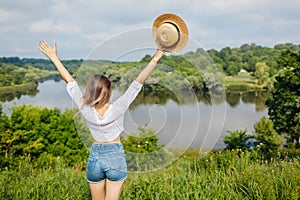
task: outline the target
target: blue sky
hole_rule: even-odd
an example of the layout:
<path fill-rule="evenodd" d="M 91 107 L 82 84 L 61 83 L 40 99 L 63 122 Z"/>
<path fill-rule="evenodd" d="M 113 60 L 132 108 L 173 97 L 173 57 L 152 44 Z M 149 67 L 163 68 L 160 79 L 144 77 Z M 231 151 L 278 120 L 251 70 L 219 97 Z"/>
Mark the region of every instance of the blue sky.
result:
<path fill-rule="evenodd" d="M 191 39 L 204 49 L 220 49 L 227 46 L 238 47 L 246 43 L 255 43 L 259 45 L 272 47 L 276 44 L 290 42 L 296 44 L 300 44 L 300 0 L 294 0 L 183 0 L 109 0 L 49 0 L 45 1 L 39 0 L 1 0 L 0 5 L 0 56 L 12 56 L 40 58 L 45 58 L 37 49 L 38 40 L 44 39 L 52 43 L 57 40 L 59 54 L 62 59 L 74 59 L 85 58 L 97 47 L 107 54 L 104 58 L 110 58 L 109 54 L 115 54 L 114 50 L 109 51 L 102 48 L 101 44 L 113 40 L 127 32 L 143 32 L 139 37 L 145 37 L 146 45 L 140 43 L 132 36 L 120 43 L 114 42 L 115 48 L 126 48 L 130 51 L 135 48 L 155 47 L 151 37 L 151 26 L 156 17 L 164 13 L 174 13 L 182 17 L 188 25 Z M 128 45 L 134 43 L 134 47 Z"/>

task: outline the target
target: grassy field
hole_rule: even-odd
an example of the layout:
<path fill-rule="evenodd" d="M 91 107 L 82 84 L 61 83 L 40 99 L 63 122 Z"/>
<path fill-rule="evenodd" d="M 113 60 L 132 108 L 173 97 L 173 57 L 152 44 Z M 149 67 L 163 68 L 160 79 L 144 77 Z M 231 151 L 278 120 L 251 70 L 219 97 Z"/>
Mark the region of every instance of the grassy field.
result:
<path fill-rule="evenodd" d="M 227 90 L 232 91 L 245 91 L 260 90 L 264 87 L 259 85 L 258 86 L 256 78 L 255 77 L 248 74 L 238 74 L 240 75 L 232 76 L 228 76 L 224 78 L 224 85 Z"/>
<path fill-rule="evenodd" d="M 272 159 L 268 161 L 259 159 L 254 159 L 251 152 L 232 151 L 209 153 L 207 156 L 201 157 L 184 156 L 164 169 L 148 173 L 138 174 L 130 173 L 123 190 L 121 199 L 184 199 L 266 199 L 270 200 L 275 199 L 281 199 L 298 200 L 300 196 L 300 164 L 299 159 L 289 160 Z M 36 169 L 26 160 L 19 165 L 19 170 L 15 171 L 4 170 L 0 172 L 1 185 L 0 199 L 90 199 L 89 189 L 85 179 L 85 172 L 71 168 L 65 167 L 60 160 L 56 161 L 55 165 L 47 166 L 43 169 Z"/>

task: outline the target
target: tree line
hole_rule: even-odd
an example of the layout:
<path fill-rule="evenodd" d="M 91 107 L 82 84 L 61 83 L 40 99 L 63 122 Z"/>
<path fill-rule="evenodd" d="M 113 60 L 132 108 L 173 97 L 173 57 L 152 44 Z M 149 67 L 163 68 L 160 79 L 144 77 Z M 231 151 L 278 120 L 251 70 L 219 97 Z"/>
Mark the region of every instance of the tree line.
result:
<path fill-rule="evenodd" d="M 21 67 L 13 64 L 4 63 L 0 63 L 0 87 L 9 87 L 13 89 L 11 86 L 15 87 L 18 86 L 26 84 L 36 84 L 37 86 L 37 81 L 52 75 L 57 73 L 55 72 L 50 72 L 47 70 L 41 70 L 43 69 L 36 68 L 30 65 L 25 65 Z"/>
<path fill-rule="evenodd" d="M 152 77 L 148 81 L 148 85 L 153 84 L 148 88 L 158 89 L 163 85 L 171 88 L 182 89 L 191 88 L 195 91 L 203 90 L 207 89 L 218 92 L 222 91 L 222 81 L 223 76 L 235 76 L 242 70 L 252 74 L 257 79 L 257 83 L 261 85 L 267 85 L 277 73 L 280 67 L 277 61 L 283 51 L 299 52 L 300 46 L 289 43 L 276 45 L 272 48 L 253 44 L 245 44 L 240 47 L 236 48 L 225 47 L 220 50 L 211 49 L 206 51 L 200 48 L 194 52 L 190 52 L 180 55 L 175 55 L 163 56 L 157 69 Z M 118 83 L 122 86 L 126 85 L 129 79 L 137 74 L 140 70 L 145 65 L 150 61 L 151 55 L 145 55 L 139 62 L 116 62 L 101 60 L 63 60 L 62 62 L 73 75 L 86 80 L 86 76 L 92 73 L 103 73 L 110 77 L 113 81 Z M 1 73 L 0 86 L 18 84 L 23 80 L 35 78 L 31 74 L 26 76 L 27 72 L 22 69 L 34 68 L 51 71 L 56 71 L 50 60 L 41 59 L 10 57 L 2 57 L 0 60 L 2 72 Z"/>

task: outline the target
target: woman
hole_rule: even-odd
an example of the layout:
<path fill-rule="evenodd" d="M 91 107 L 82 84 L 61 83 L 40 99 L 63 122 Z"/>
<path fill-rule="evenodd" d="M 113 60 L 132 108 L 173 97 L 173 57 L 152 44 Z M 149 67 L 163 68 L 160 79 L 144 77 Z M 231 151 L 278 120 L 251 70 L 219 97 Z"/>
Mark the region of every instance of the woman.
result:
<path fill-rule="evenodd" d="M 94 141 L 90 153 L 86 170 L 86 174 L 93 199 L 119 199 L 122 189 L 124 181 L 127 177 L 127 168 L 124 151 L 120 139 L 120 133 L 124 130 L 123 125 L 124 114 L 141 89 L 144 82 L 151 73 L 160 59 L 164 55 L 164 50 L 158 48 L 155 55 L 149 63 L 140 73 L 121 97 L 111 104 L 109 102 L 111 94 L 111 82 L 105 76 L 96 74 L 92 76 L 88 82 L 84 96 L 81 92 L 77 83 L 60 61 L 57 55 L 56 42 L 53 48 L 48 45 L 48 43 L 43 40 L 39 42 L 39 50 L 47 56 L 54 64 L 60 74 L 67 84 L 67 91 L 80 110 L 89 128 Z"/>

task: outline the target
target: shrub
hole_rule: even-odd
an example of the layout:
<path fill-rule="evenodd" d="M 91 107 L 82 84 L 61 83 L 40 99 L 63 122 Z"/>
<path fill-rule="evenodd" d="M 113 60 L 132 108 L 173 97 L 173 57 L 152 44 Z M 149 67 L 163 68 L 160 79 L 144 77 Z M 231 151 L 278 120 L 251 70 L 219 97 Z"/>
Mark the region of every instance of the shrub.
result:
<path fill-rule="evenodd" d="M 254 124 L 255 133 L 254 134 L 255 141 L 254 144 L 255 144 L 258 151 L 268 157 L 272 156 L 272 154 L 278 150 L 282 144 L 282 139 L 280 135 L 275 131 L 273 123 L 271 119 L 267 119 L 264 115 L 260 120 L 260 121 Z"/>
<path fill-rule="evenodd" d="M 227 146 L 226 145 L 226 149 L 240 149 L 244 150 L 250 148 L 250 146 L 249 139 L 253 138 L 249 135 L 247 135 L 247 130 L 236 130 L 234 131 L 227 131 L 229 134 L 229 136 L 225 136 L 224 138 L 224 142 Z"/>
<path fill-rule="evenodd" d="M 127 163 L 129 171 L 138 172 L 150 171 L 158 169 L 166 165 L 172 157 L 166 150 L 163 145 L 158 145 L 158 138 L 155 134 L 154 130 L 150 129 L 145 129 L 144 127 L 140 127 L 139 129 L 140 133 L 136 134 L 131 133 L 127 138 L 122 138 L 122 143 L 124 147 L 126 154 Z"/>

